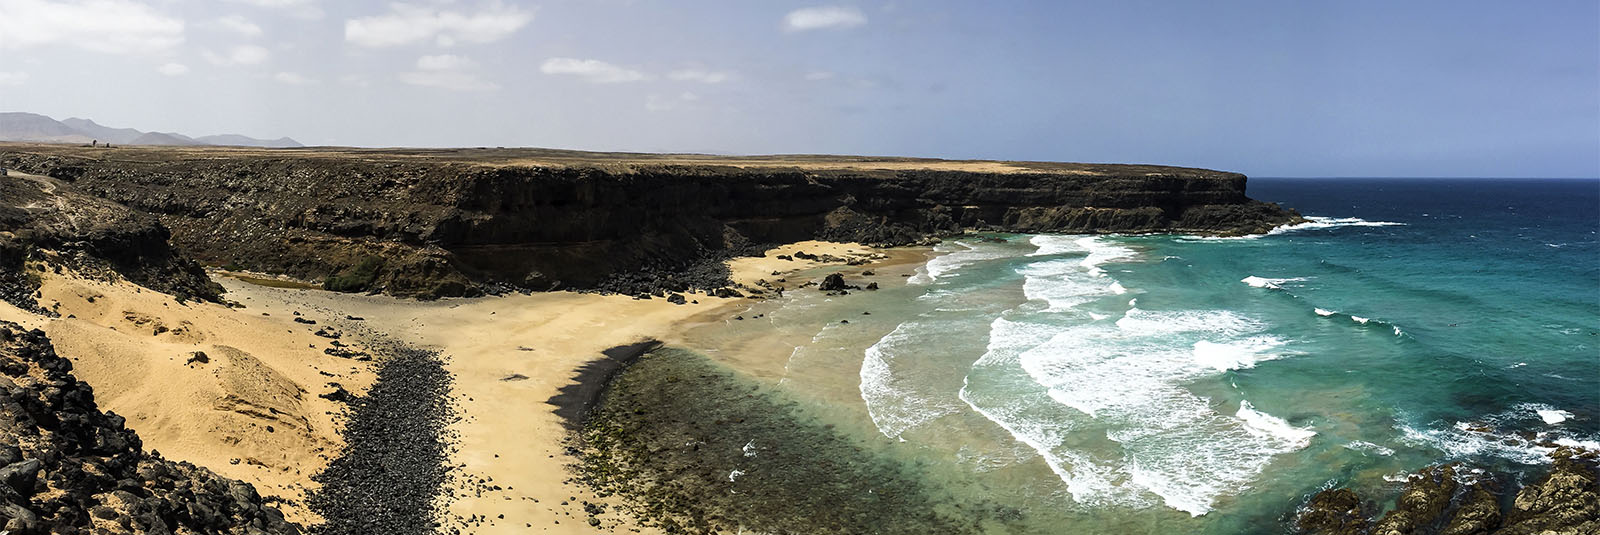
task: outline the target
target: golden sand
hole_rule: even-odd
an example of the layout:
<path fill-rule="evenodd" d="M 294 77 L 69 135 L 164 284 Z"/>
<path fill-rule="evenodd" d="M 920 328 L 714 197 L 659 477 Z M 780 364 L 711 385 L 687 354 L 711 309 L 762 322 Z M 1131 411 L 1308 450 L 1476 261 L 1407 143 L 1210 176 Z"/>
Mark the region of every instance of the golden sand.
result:
<path fill-rule="evenodd" d="M 605 349 L 648 339 L 684 345 L 682 334 L 696 326 L 723 322 L 756 301 L 687 294 L 692 303 L 677 306 L 664 300 L 563 292 L 443 300 L 428 302 L 312 290 L 220 273 L 215 277 L 239 309 L 211 303 L 179 303 L 169 296 L 125 282 L 110 283 L 46 273 L 40 303 L 59 311 L 61 318 L 46 318 L 0 303 L 0 318 L 46 330 L 61 355 L 73 360 L 78 377 L 94 387 L 100 407 L 124 416 L 149 448 L 171 459 L 189 461 L 256 485 L 262 494 L 286 498 L 280 505 L 290 520 L 308 524 L 319 521 L 303 504 L 311 480 L 343 446 L 339 434 L 342 405 L 319 397 L 337 383 L 354 393 L 364 392 L 374 378 L 370 363 L 325 355 L 332 341 L 313 333 L 324 328 L 346 332 L 343 342 L 358 345 L 359 333 L 370 332 L 419 347 L 441 351 L 453 376 L 452 399 L 460 420 L 450 428 L 460 440 L 453 457 L 456 498 L 448 501 L 446 520 L 477 515 L 489 519 L 473 533 L 592 533 L 582 502 L 615 504 L 574 483 L 565 443 L 570 435 L 548 401 Z M 921 254 L 886 255 L 859 244 L 805 242 L 778 247 L 761 256 L 730 261 L 734 282 L 750 287 L 827 266 L 821 261 L 777 259 L 801 251 L 878 264 L 904 262 Z M 604 526 L 651 534 L 613 506 L 599 517 Z M 473 481 L 488 481 L 504 490 L 480 492 Z M 792 279 L 774 285 L 792 288 L 805 281 Z M 196 350 L 206 354 L 206 362 L 190 361 Z M 295 314 L 317 325 L 294 322 Z"/>

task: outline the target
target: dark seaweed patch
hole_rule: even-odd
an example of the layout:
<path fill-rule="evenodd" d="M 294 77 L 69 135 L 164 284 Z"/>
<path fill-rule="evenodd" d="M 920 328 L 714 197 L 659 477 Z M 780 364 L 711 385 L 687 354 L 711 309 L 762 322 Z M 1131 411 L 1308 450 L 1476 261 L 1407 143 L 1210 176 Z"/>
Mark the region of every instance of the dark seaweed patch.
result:
<path fill-rule="evenodd" d="M 584 426 L 580 456 L 584 480 L 603 494 L 623 494 L 636 516 L 671 533 L 711 533 L 742 530 L 772 533 L 883 534 L 957 534 L 1002 531 L 1021 516 L 1015 509 L 957 501 L 924 480 L 916 468 L 871 451 L 830 427 L 806 416 L 804 407 L 742 380 L 694 353 L 665 347 L 646 354 L 614 378 Z"/>

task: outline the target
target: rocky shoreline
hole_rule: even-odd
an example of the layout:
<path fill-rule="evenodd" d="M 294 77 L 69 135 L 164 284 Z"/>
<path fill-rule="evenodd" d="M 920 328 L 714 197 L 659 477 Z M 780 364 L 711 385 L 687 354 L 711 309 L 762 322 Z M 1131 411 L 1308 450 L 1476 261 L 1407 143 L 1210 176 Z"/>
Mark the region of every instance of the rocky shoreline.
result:
<path fill-rule="evenodd" d="M 326 150 L 263 151 L 138 148 L 100 149 L 36 145 L 0 145 L 0 166 L 57 177 L 80 190 L 158 216 L 181 251 L 203 263 L 320 281 L 328 288 L 426 298 L 515 290 L 589 289 L 631 294 L 656 291 L 712 290 L 729 284 L 721 260 L 762 251 L 769 245 L 810 239 L 899 246 L 970 230 L 1021 232 L 1177 232 L 1225 235 L 1258 233 L 1301 219 L 1294 212 L 1247 198 L 1243 174 L 1165 166 L 809 157 L 701 158 L 680 163 L 665 155 L 625 155 L 534 150 Z"/>
<path fill-rule="evenodd" d="M 1600 533 L 1600 453 L 1562 446 L 1550 454 L 1554 462 L 1548 474 L 1510 493 L 1511 481 L 1503 475 L 1454 464 L 1427 467 L 1410 475 L 1393 508 L 1379 517 L 1380 505 L 1347 488 L 1328 489 L 1315 495 L 1297 512 L 1293 523 L 1300 532 L 1310 535 L 1400 535 L 1423 534 L 1452 535 L 1583 535 Z"/>

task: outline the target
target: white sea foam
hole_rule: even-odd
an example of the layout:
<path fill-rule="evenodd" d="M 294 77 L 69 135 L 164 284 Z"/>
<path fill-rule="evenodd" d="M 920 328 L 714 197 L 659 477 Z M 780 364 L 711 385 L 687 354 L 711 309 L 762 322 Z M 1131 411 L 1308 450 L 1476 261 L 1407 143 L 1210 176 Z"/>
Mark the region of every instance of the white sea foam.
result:
<path fill-rule="evenodd" d="M 1053 310 L 1065 310 L 1116 293 L 1114 288 L 1107 286 L 1102 277 L 1089 274 L 1077 261 L 1069 259 L 1057 259 L 1033 263 L 1017 270 L 1024 277 L 1023 288 L 1025 297 L 1031 300 L 1047 302 Z"/>
<path fill-rule="evenodd" d="M 1559 426 L 1550 421 L 1552 416 L 1571 418 L 1573 414 L 1546 404 L 1534 403 L 1521 403 L 1507 410 L 1485 416 L 1472 422 L 1457 422 L 1449 426 L 1415 426 L 1401 422 L 1396 427 L 1403 434 L 1403 440 L 1414 445 L 1423 445 L 1445 452 L 1449 458 L 1463 458 L 1475 456 L 1494 456 L 1529 465 L 1550 463 L 1552 459 L 1548 455 L 1556 449 L 1548 444 L 1580 447 L 1600 450 L 1600 437 L 1579 435 L 1567 426 Z M 1544 428 L 1529 434 L 1517 430 Z"/>
<path fill-rule="evenodd" d="M 1084 250 L 1075 242 L 1081 238 L 1077 236 L 1049 235 L 1036 235 L 1030 238 L 1030 243 L 1039 248 L 1028 256 L 1045 256 L 1080 251 Z"/>
<path fill-rule="evenodd" d="M 1218 343 L 1205 340 L 1195 342 L 1193 346 L 1193 355 L 1196 362 L 1221 372 L 1232 370 L 1252 368 L 1259 362 L 1273 359 L 1280 356 L 1269 351 L 1285 344 L 1280 338 L 1268 336 L 1257 336 L 1245 339 Z"/>
<path fill-rule="evenodd" d="M 1047 405 L 1021 408 L 1000 400 L 985 402 L 969 391 L 964 400 L 1057 463 L 1059 473 L 1078 502 L 1126 501 L 1130 491 L 1154 493 L 1168 506 L 1196 515 L 1206 514 L 1217 497 L 1236 491 L 1249 483 L 1275 455 L 1302 448 L 1309 431 L 1282 424 L 1252 408 L 1232 416 L 1216 413 L 1209 401 L 1188 391 L 1183 385 L 1199 377 L 1249 365 L 1274 356 L 1268 351 L 1284 342 L 1262 333 L 1263 323 L 1229 311 L 1211 310 L 1150 311 L 1134 308 L 1114 323 L 1096 322 L 1066 326 L 1040 325 L 1038 330 L 1023 327 L 1029 322 L 1001 320 L 992 325 L 990 350 L 974 367 L 974 373 L 1003 372 L 1012 361 L 1036 384 L 1045 388 L 1049 399 L 1077 411 L 1121 445 L 1122 459 L 1073 463 L 1065 460 L 1076 451 L 1069 447 L 1054 422 L 1074 420 L 1071 416 L 1038 417 L 1052 414 Z"/>
<path fill-rule="evenodd" d="M 952 274 L 961 268 L 974 263 L 1008 256 L 1008 252 L 998 247 L 971 244 L 959 241 L 941 243 L 935 247 L 935 251 L 944 253 L 926 262 L 918 268 L 913 276 L 907 279 L 908 284 L 929 284 L 944 276 Z"/>
<path fill-rule="evenodd" d="M 1092 274 L 1103 275 L 1105 271 L 1099 266 L 1114 261 L 1131 259 L 1137 254 L 1134 250 L 1099 237 L 1084 237 L 1076 240 L 1075 244 L 1088 252 L 1087 256 L 1081 261 L 1081 265 Z"/>
<path fill-rule="evenodd" d="M 1394 454 L 1394 450 L 1389 448 L 1365 441 L 1352 441 L 1344 445 L 1345 448 L 1364 453 L 1370 453 L 1382 456 L 1390 456 Z"/>
<path fill-rule="evenodd" d="M 1109 285 L 1108 289 L 1113 293 L 1118 295 L 1127 293 L 1127 289 L 1119 282 L 1114 281 Z"/>
<path fill-rule="evenodd" d="M 1543 421 L 1547 424 L 1554 425 L 1562 423 L 1574 415 L 1566 410 L 1552 409 L 1537 409 L 1536 412 Z"/>
<path fill-rule="evenodd" d="M 1268 289 L 1281 290 L 1283 284 L 1291 282 L 1297 282 L 1307 280 L 1303 277 L 1285 278 L 1265 278 L 1251 275 L 1240 281 L 1252 287 Z"/>
<path fill-rule="evenodd" d="M 1345 227 L 1377 227 L 1406 225 L 1404 223 L 1377 221 L 1369 221 L 1358 218 L 1342 218 L 1311 216 L 1306 216 L 1307 221 L 1302 223 L 1280 226 L 1269 231 L 1266 235 L 1276 235 L 1291 232 L 1307 230 L 1316 230 Z"/>
<path fill-rule="evenodd" d="M 905 431 L 959 410 L 959 406 L 940 393 L 929 391 L 927 375 L 936 371 L 917 365 L 917 359 L 924 351 L 928 337 L 937 334 L 941 327 L 913 320 L 901 324 L 865 351 L 859 376 L 861 396 L 875 425 L 888 438 L 899 438 Z"/>
<path fill-rule="evenodd" d="M 1319 316 L 1325 317 L 1332 316 L 1336 314 L 1336 312 L 1330 310 L 1319 308 L 1314 308 L 1314 312 Z"/>
<path fill-rule="evenodd" d="M 1293 426 L 1285 420 L 1257 410 L 1246 400 L 1242 400 L 1235 416 L 1245 423 L 1246 430 L 1261 437 L 1274 440 L 1281 443 L 1292 445 L 1292 449 L 1300 449 L 1308 445 L 1311 438 L 1317 434 L 1311 427 L 1302 428 Z"/>
<path fill-rule="evenodd" d="M 1370 318 L 1363 317 L 1351 315 L 1350 318 L 1357 323 L 1362 324 L 1366 324 L 1370 322 Z"/>

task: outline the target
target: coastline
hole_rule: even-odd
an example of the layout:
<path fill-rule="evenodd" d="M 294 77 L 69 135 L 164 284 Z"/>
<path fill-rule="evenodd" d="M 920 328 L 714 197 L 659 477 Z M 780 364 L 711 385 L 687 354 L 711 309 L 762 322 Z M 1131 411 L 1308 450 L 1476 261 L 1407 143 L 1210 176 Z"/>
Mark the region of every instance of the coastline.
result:
<path fill-rule="evenodd" d="M 655 340 L 674 345 L 685 344 L 683 334 L 699 326 L 720 324 L 765 300 L 688 294 L 686 304 L 616 295 L 557 292 L 422 301 L 265 286 L 221 277 L 229 298 L 244 304 L 246 313 L 284 315 L 299 311 L 320 325 L 335 325 L 347 332 L 371 331 L 417 348 L 440 351 L 455 382 L 450 399 L 458 419 L 447 428 L 452 441 L 448 464 L 455 468 L 442 498 L 442 526 L 467 528 L 476 533 L 522 532 L 533 527 L 549 533 L 592 533 L 591 516 L 607 527 L 655 534 L 624 513 L 618 496 L 602 497 L 577 481 L 569 451 L 573 427 L 567 417 L 587 409 L 582 405 L 604 389 L 612 372 L 596 362 L 611 362 L 608 351 L 623 357 L 640 351 L 611 351 Z M 873 262 L 911 262 L 924 256 L 911 250 L 882 251 L 855 244 L 805 242 L 773 248 L 765 257 L 743 258 L 729 262 L 734 281 L 750 283 L 833 269 L 840 264 L 775 259 L 802 250 L 821 255 L 884 255 Z M 792 288 L 805 282 L 797 277 L 784 284 Z"/>
<path fill-rule="evenodd" d="M 852 333 L 851 343 L 878 339 L 906 282 L 935 256 L 928 248 L 882 248 L 804 241 L 728 262 L 737 288 L 764 292 L 756 298 L 722 298 L 690 293 L 682 305 L 660 298 L 557 292 L 422 301 L 337 293 L 214 274 L 236 306 L 184 302 L 126 283 L 105 283 L 67 274 L 44 274 L 41 304 L 62 314 L 54 320 L 0 304 L 0 317 L 47 330 L 109 409 L 125 415 L 149 448 L 258 486 L 292 521 L 313 526 L 319 518 L 305 500 L 319 489 L 311 477 L 339 463 L 348 423 L 342 402 L 321 396 L 334 386 L 358 397 L 368 392 L 384 361 L 330 356 L 325 347 L 381 354 L 390 341 L 438 356 L 453 385 L 445 397 L 455 417 L 441 433 L 446 480 L 435 500 L 436 521 L 445 531 L 591 533 L 601 529 L 653 534 L 709 524 L 689 522 L 697 518 L 749 518 L 755 525 L 797 525 L 836 517 L 807 515 L 790 506 L 803 503 L 819 511 L 844 511 L 863 503 L 837 494 L 786 495 L 804 486 L 890 488 L 928 500 L 875 505 L 945 532 L 1037 530 L 1029 511 L 950 492 L 948 474 L 925 474 L 922 459 L 850 420 L 872 423 L 861 404 L 812 402 L 856 396 L 853 366 L 861 361 L 809 364 L 847 378 L 851 392 L 829 391 L 809 400 L 816 381 L 781 387 L 794 373 L 804 328 Z M 275 390 L 298 404 L 269 407 L 269 417 L 308 419 L 307 432 L 322 442 L 285 445 L 285 427 L 263 433 L 182 434 L 182 419 L 146 420 L 137 416 L 187 406 L 190 421 L 232 421 L 247 431 L 267 424 L 260 413 L 227 413 L 216 402 L 171 403 L 210 394 L 224 401 Z M 210 355 L 220 391 L 203 381 L 161 381 L 158 393 L 140 389 L 147 375 L 195 347 Z M 885 293 L 850 289 L 847 296 L 808 287 L 830 272 L 842 274 L 847 284 L 879 283 Z M 664 480 L 652 462 L 680 467 L 671 499 L 634 490 Z M 249 448 L 278 451 L 283 460 L 249 457 L 239 464 L 216 460 Z M 749 504 L 727 501 L 722 482 L 757 473 L 738 488 Z M 721 445 L 708 452 L 663 450 L 680 439 Z M 241 381 L 236 350 L 261 371 Z M 584 422 L 602 397 L 616 407 L 599 407 L 600 422 Z M 686 372 L 701 378 L 680 384 L 661 379 Z M 770 456 L 748 466 L 735 466 L 751 452 Z M 783 260 L 802 251 L 829 261 Z M 628 458 L 628 450 L 661 451 L 661 456 Z M 850 532 L 849 522 L 817 529 Z M 792 478 L 818 478 L 797 488 Z M 797 329 L 774 328 L 798 320 Z M 907 520 L 908 534 L 921 524 Z"/>

